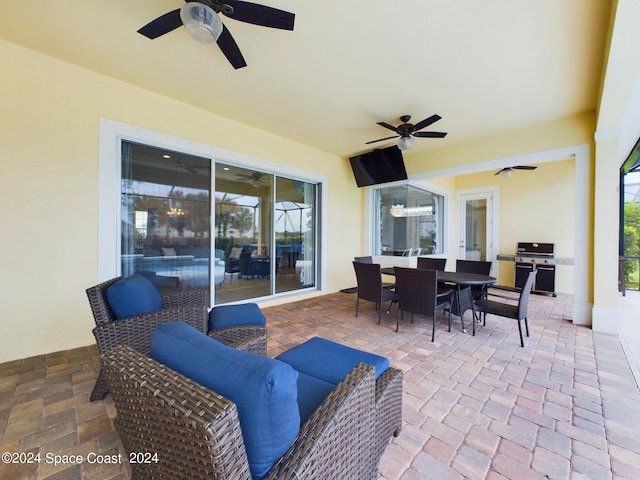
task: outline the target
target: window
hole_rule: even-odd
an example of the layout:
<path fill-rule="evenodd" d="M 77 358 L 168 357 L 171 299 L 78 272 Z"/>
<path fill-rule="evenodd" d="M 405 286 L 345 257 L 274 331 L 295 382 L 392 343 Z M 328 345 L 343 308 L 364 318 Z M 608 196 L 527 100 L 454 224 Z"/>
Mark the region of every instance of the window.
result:
<path fill-rule="evenodd" d="M 444 237 L 443 230 L 444 208 L 444 197 L 440 195 L 410 184 L 403 184 L 378 188 L 373 191 L 374 205 L 374 232 L 378 232 L 373 247 L 373 255 L 394 255 L 399 256 L 440 254 L 444 253 Z"/>

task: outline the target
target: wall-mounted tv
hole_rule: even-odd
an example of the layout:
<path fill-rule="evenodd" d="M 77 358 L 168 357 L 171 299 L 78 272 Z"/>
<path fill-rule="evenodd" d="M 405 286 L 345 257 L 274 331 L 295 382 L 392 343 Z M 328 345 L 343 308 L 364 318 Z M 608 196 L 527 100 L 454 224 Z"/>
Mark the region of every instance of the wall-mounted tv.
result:
<path fill-rule="evenodd" d="M 356 156 L 350 158 L 350 161 L 356 182 L 358 187 L 373 185 L 408 179 L 401 151 L 396 145 L 382 149 L 378 149 Z"/>

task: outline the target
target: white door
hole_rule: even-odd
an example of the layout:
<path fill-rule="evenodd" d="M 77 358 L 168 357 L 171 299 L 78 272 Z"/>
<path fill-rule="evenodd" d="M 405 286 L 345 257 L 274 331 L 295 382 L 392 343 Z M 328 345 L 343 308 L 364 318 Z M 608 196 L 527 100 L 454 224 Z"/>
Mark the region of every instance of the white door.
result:
<path fill-rule="evenodd" d="M 481 191 L 458 192 L 458 202 L 460 215 L 459 234 L 459 246 L 458 259 L 482 261 L 494 261 L 497 254 L 497 192 L 493 189 L 485 189 Z M 496 267 L 493 272 L 498 272 Z"/>

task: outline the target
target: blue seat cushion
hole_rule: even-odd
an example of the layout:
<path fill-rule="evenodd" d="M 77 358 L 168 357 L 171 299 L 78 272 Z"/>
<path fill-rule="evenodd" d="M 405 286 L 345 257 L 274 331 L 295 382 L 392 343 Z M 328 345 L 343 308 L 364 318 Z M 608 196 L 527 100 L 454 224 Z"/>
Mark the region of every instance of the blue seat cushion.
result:
<path fill-rule="evenodd" d="M 290 365 L 298 371 L 336 385 L 345 378 L 348 373 L 360 362 L 374 366 L 376 379 L 389 368 L 389 360 L 385 357 L 366 352 L 318 337 L 313 337 L 305 342 L 279 355 L 277 359 Z"/>
<path fill-rule="evenodd" d="M 152 338 L 151 357 L 161 363 L 225 397 L 236 404 L 250 469 L 253 479 L 261 479 L 270 469 L 273 463 L 285 453 L 299 433 L 300 419 L 297 401 L 297 385 L 298 373 L 290 366 L 275 359 L 234 349 L 211 338 L 183 322 L 173 322 L 157 327 Z"/>
<path fill-rule="evenodd" d="M 266 325 L 266 320 L 262 312 L 256 303 L 247 303 L 243 304 L 214 306 L 209 313 L 209 318 L 208 327 L 210 331 L 213 330 L 241 325 Z"/>
<path fill-rule="evenodd" d="M 123 318 L 158 310 L 162 308 L 162 298 L 158 291 L 150 280 L 143 275 L 135 274 L 128 277 L 122 278 L 107 288 L 106 295 L 107 299 L 112 310 L 117 318 Z"/>
<path fill-rule="evenodd" d="M 335 385 L 303 373 L 298 372 L 298 378 L 297 383 L 298 395 L 297 399 L 300 416 L 301 427 L 327 396 L 335 387 Z"/>

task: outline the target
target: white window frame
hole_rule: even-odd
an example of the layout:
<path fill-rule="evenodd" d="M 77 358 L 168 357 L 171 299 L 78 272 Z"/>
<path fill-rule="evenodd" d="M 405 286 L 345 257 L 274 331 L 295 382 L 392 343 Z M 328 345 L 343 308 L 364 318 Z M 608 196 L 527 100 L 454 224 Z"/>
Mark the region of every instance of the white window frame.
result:
<path fill-rule="evenodd" d="M 101 118 L 99 125 L 98 218 L 98 281 L 102 282 L 120 275 L 120 266 L 119 255 L 121 244 L 121 144 L 123 140 L 164 148 L 206 158 L 211 158 L 213 162 L 220 162 L 258 170 L 317 184 L 319 213 L 316 228 L 316 290 L 327 293 L 327 256 L 322 247 L 327 244 L 328 201 L 326 193 L 329 187 L 327 176 L 314 172 L 238 153 L 112 120 Z M 280 294 L 272 294 L 268 298 L 307 293 L 310 289 L 302 289 Z M 215 175 L 212 174 L 211 192 L 215 192 Z M 215 289 L 212 288 L 212 304 Z M 215 225 L 212 217 L 211 226 Z"/>
<path fill-rule="evenodd" d="M 449 225 L 451 220 L 449 212 L 449 192 L 445 190 L 427 182 L 418 182 L 410 180 L 401 180 L 403 181 L 392 182 L 366 187 L 364 198 L 365 202 L 364 209 L 364 220 L 365 242 L 364 249 L 365 255 L 372 255 L 375 248 L 375 244 L 378 233 L 375 228 L 380 228 L 377 221 L 374 217 L 377 208 L 375 191 L 381 188 L 407 185 L 439 195 L 443 197 L 443 215 L 442 219 L 443 223 L 443 253 L 440 254 L 428 255 L 435 258 L 447 258 L 449 247 Z M 411 257 L 396 257 L 390 256 L 374 255 L 376 261 L 401 265 L 405 264 L 409 265 L 416 260 Z"/>

